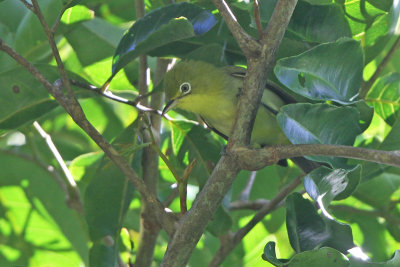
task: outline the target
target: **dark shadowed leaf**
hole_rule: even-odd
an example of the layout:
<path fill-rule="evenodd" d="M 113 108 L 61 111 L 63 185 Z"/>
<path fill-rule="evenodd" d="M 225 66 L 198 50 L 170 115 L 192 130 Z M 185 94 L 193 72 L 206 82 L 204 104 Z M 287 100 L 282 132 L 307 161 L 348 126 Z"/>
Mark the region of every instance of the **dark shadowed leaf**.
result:
<path fill-rule="evenodd" d="M 287 209 L 286 224 L 290 243 L 294 249 L 298 252 L 315 249 L 314 248 L 326 245 L 339 250 L 344 253 L 354 246 L 350 225 L 342 224 L 332 219 L 319 215 L 314 205 L 309 200 L 305 199 L 298 193 L 293 193 L 287 197 L 286 202 Z"/>
<path fill-rule="evenodd" d="M 355 101 L 358 94 L 362 79 L 363 61 L 363 53 L 359 42 L 351 39 L 344 38 L 332 43 L 322 44 L 313 48 L 310 50 L 299 55 L 279 60 L 276 65 L 274 70 L 275 74 L 280 81 L 291 90 L 310 99 L 317 100 L 329 100 L 345 104 L 351 103 Z"/>
<path fill-rule="evenodd" d="M 139 55 L 150 51 L 165 44 L 179 40 L 203 34 L 210 30 L 217 21 L 211 13 L 195 5 L 184 2 L 182 3 L 174 4 L 157 9 L 147 14 L 136 22 L 123 37 L 120 42 L 114 55 L 112 73 L 114 75 L 122 68 L 132 60 Z"/>
<path fill-rule="evenodd" d="M 269 241 L 264 248 L 264 253 L 263 251 L 262 258 L 266 261 L 267 261 L 275 266 L 285 266 L 285 262 L 289 261 L 287 260 L 277 259 L 276 257 L 275 246 L 275 242 Z"/>
<path fill-rule="evenodd" d="M 359 111 L 352 107 L 340 107 L 324 104 L 291 104 L 283 107 L 277 116 L 278 122 L 286 135 L 293 144 L 326 144 L 353 145 L 356 136 L 361 133 L 361 128 L 359 124 Z M 341 158 L 313 156 L 308 158 L 318 161 L 326 162 L 338 167 L 344 167 L 346 160 Z M 342 134 L 346 131 L 346 135 Z"/>

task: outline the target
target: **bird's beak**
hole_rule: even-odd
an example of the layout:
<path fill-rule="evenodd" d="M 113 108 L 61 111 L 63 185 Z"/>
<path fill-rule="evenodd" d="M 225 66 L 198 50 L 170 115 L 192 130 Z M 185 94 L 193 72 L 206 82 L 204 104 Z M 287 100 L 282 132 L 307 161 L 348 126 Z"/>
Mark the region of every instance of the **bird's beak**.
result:
<path fill-rule="evenodd" d="M 162 115 L 166 114 L 168 111 L 175 107 L 178 103 L 178 99 L 173 99 L 169 101 L 168 101 L 162 112 Z"/>

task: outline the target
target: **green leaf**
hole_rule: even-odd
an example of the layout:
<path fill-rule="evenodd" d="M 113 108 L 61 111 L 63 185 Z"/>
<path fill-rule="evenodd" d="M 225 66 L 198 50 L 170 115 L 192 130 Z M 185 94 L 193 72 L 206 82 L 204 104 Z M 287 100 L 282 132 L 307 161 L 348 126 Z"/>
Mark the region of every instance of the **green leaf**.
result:
<path fill-rule="evenodd" d="M 0 152 L 0 214 L 4 211 L 8 210 L 6 217 L 2 216 L 2 225 L 5 226 L 6 222 L 10 223 L 9 227 L 2 227 L 8 231 L 2 231 L 2 247 L 7 245 L 16 248 L 22 260 L 28 261 L 34 251 L 44 258 L 41 259 L 43 265 L 63 266 L 50 260 L 67 260 L 64 264 L 72 265 L 77 264 L 77 256 L 70 251 L 76 251 L 84 263 L 88 261 L 87 234 L 84 223 L 74 210 L 70 209 L 66 204 L 66 196 L 59 184 L 56 177 L 47 169 L 47 165 L 41 166 L 24 153 L 19 157 L 8 153 Z M 47 254 L 54 254 L 56 250 L 59 255 L 54 258 L 48 258 Z M 14 230 L 18 231 L 12 234 Z"/>
<path fill-rule="evenodd" d="M 400 92 L 398 89 L 400 86 L 400 73 L 390 73 L 386 75 L 381 77 L 373 86 L 366 97 L 366 101 L 374 106 L 376 113 L 384 119 L 389 125 L 393 126 L 394 122 L 399 118 L 400 98 Z"/>
<path fill-rule="evenodd" d="M 361 133 L 361 128 L 359 124 L 359 113 L 354 107 L 340 107 L 324 104 L 310 104 L 301 103 L 297 104 L 292 104 L 282 107 L 277 117 L 278 122 L 286 135 L 293 144 L 326 144 L 353 145 L 356 136 Z M 316 161 L 320 161 L 329 163 L 334 166 L 341 167 L 345 166 L 346 159 L 341 158 L 314 156 L 307 157 Z M 346 131 L 346 135 L 342 134 Z"/>
<path fill-rule="evenodd" d="M 122 225 L 123 219 L 125 215 L 133 196 L 133 186 L 124 175 L 108 158 L 104 157 L 101 161 L 100 166 L 87 188 L 85 195 L 85 216 L 88 223 L 90 236 L 92 241 L 98 241 L 108 235 L 115 239 Z M 136 146 L 138 141 L 136 137 L 137 121 L 135 121 L 118 136 L 113 143 L 113 146 L 120 148 L 123 154 L 127 143 L 131 146 Z M 138 155 L 136 152 L 133 156 L 134 161 Z"/>
<path fill-rule="evenodd" d="M 350 263 L 349 267 L 395 267 L 400 266 L 400 250 L 396 250 L 392 258 L 389 260 L 385 262 L 368 262 L 362 261 L 356 258 L 350 258 Z"/>
<path fill-rule="evenodd" d="M 275 242 L 269 241 L 264 248 L 264 253 L 263 251 L 262 258 L 266 261 L 267 261 L 275 266 L 286 266 L 285 264 L 288 260 L 277 259 L 276 257 L 275 246 Z"/>
<path fill-rule="evenodd" d="M 305 267 L 314 266 L 335 267 L 347 267 L 349 264 L 347 257 L 338 251 L 332 248 L 324 247 L 317 250 L 308 251 L 296 254 L 289 262 L 286 266 L 291 267 Z"/>
<path fill-rule="evenodd" d="M 288 36 L 292 36 L 308 42 L 314 42 L 318 43 L 333 42 L 343 37 L 353 37 L 348 23 L 344 15 L 343 9 L 338 4 L 329 4 L 329 0 L 324 3 L 317 3 L 322 5 L 313 5 L 313 3 L 308 3 L 303 1 L 299 1 L 295 9 L 288 27 Z M 335 28 L 331 26 L 335 24 Z"/>
<path fill-rule="evenodd" d="M 37 17 L 33 12 L 27 12 L 21 21 L 18 22 L 18 28 L 16 32 L 15 39 L 15 44 L 14 48 L 27 59 L 31 61 L 35 61 L 41 59 L 50 54 L 50 49 L 47 38 L 43 30 L 42 26 Z M 46 21 L 51 26 L 55 21 L 62 7 L 62 4 L 60 0 L 42 0 L 39 4 L 42 13 Z"/>
<path fill-rule="evenodd" d="M 293 193 L 287 197 L 286 202 L 287 209 L 286 224 L 290 243 L 297 253 L 298 252 L 309 250 L 326 245 L 334 248 L 344 253 L 354 246 L 351 229 L 349 225 L 342 224 L 332 219 L 328 219 L 318 214 L 316 208 L 309 200 L 305 199 L 298 193 Z"/>
<path fill-rule="evenodd" d="M 118 253 L 118 249 L 116 245 L 114 244 L 109 244 L 107 245 L 101 242 L 95 242 L 92 247 L 90 251 L 89 257 L 90 267 L 103 267 L 118 266 L 118 260 L 117 262 Z"/>
<path fill-rule="evenodd" d="M 347 193 L 348 197 L 354 191 L 360 179 L 359 166 L 350 171 L 342 169 L 331 169 L 323 166 L 307 174 L 304 178 L 304 187 L 312 199 L 318 203 L 320 207 L 326 209 L 332 200 L 333 200 L 340 194 L 346 190 L 349 186 L 351 184 L 351 188 Z M 358 170 L 358 176 L 354 176 L 354 181 L 350 183 L 349 178 L 349 173 L 355 171 Z"/>
<path fill-rule="evenodd" d="M 87 66 L 106 58 L 112 56 L 118 44 L 120 37 L 123 33 L 122 29 L 116 26 L 114 26 L 99 18 L 95 17 L 94 19 L 80 23 L 70 31 L 65 33 L 66 38 L 73 48 L 78 57 L 79 60 L 83 66 Z"/>
<path fill-rule="evenodd" d="M 58 106 L 58 105 L 52 98 L 44 87 L 23 67 L 16 67 L 16 68 L 2 72 L 0 72 L 0 129 L 14 129 L 24 124 L 32 122 Z M 51 83 L 60 78 L 60 77 L 57 67 L 46 65 L 35 65 L 46 77 Z M 71 78 L 82 80 L 82 79 L 75 75 L 69 74 Z"/>
<path fill-rule="evenodd" d="M 85 21 L 90 20 L 94 18 L 94 12 L 89 9 L 85 6 L 79 5 L 77 5 L 66 10 L 63 14 L 62 19 L 61 17 L 61 22 L 67 25 Z"/>
<path fill-rule="evenodd" d="M 293 193 L 287 197 L 286 202 L 286 224 L 290 243 L 294 250 L 298 252 L 314 249 L 326 240 L 326 226 L 324 222 L 317 212 L 311 201 L 305 199 L 298 193 Z"/>
<path fill-rule="evenodd" d="M 121 69 L 136 57 L 141 54 L 146 53 L 156 48 L 175 41 L 203 34 L 210 30 L 215 25 L 216 20 L 212 14 L 205 10 L 195 5 L 184 2 L 183 3 L 173 4 L 153 11 L 140 18 L 128 31 L 121 40 L 114 55 L 112 71 L 114 75 Z"/>
<path fill-rule="evenodd" d="M 345 38 L 333 43 L 328 43 L 317 46 L 308 51 L 296 56 L 282 59 L 278 61 L 274 69 L 275 74 L 281 83 L 282 83 L 294 92 L 311 99 L 316 100 L 329 100 L 344 104 L 351 103 L 355 101 L 358 94 L 362 79 L 363 63 L 363 53 L 359 42 Z"/>
<path fill-rule="evenodd" d="M 332 0 L 304 0 L 302 1 L 307 2 L 313 5 L 327 5 L 332 3 Z"/>
<path fill-rule="evenodd" d="M 220 143 L 215 140 L 211 135 L 209 131 L 200 126 L 188 122 L 180 121 L 176 124 L 177 121 L 169 121 L 174 131 L 181 132 L 175 135 L 183 135 L 178 139 L 182 142 L 176 155 L 179 162 L 183 164 L 185 160 L 192 161 L 196 158 L 197 163 L 191 174 L 191 179 L 196 178 L 200 186 L 203 186 L 211 173 L 214 164 L 218 161 L 222 147 Z M 190 124 L 185 126 L 184 124 Z"/>
<path fill-rule="evenodd" d="M 174 154 L 178 153 L 188 133 L 192 128 L 195 124 L 189 121 L 174 121 L 169 123 L 171 132 L 171 138 L 172 146 Z"/>

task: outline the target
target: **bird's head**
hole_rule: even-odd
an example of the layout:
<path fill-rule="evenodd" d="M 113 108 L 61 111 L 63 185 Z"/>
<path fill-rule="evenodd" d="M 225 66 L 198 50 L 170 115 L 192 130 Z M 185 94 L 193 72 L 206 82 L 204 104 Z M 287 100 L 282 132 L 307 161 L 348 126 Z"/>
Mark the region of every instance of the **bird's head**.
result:
<path fill-rule="evenodd" d="M 213 70 L 219 70 L 214 65 L 199 61 L 181 61 L 174 66 L 164 77 L 164 88 L 168 102 L 163 110 L 163 114 L 174 108 L 180 108 L 190 112 L 199 113 L 203 102 L 207 101 L 214 86 L 216 86 L 212 82 Z"/>

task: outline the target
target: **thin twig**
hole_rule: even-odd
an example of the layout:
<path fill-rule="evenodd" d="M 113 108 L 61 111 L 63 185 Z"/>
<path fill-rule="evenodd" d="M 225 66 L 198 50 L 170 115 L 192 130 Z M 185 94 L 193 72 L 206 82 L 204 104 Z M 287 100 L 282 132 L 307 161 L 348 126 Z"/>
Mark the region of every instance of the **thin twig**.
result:
<path fill-rule="evenodd" d="M 35 13 L 35 10 L 32 4 L 29 3 L 25 0 L 20 0 L 28 9 L 34 13 Z"/>
<path fill-rule="evenodd" d="M 250 231 L 258 223 L 268 214 L 274 210 L 296 187 L 300 185 L 303 175 L 300 175 L 295 179 L 291 182 L 283 189 L 272 199 L 263 206 L 245 226 L 241 228 L 235 233 L 230 242 L 226 242 L 221 246 L 212 260 L 208 266 L 209 267 L 215 267 L 220 266 L 225 259 L 230 253 L 241 241 Z"/>
<path fill-rule="evenodd" d="M 67 74 L 56 44 L 54 38 L 54 34 L 49 27 L 40 9 L 40 7 L 37 1 L 38 0 L 31 0 L 37 16 L 44 30 L 50 46 L 52 51 L 52 53 L 56 61 L 63 83 L 67 91 L 69 99 L 75 104 L 77 104 L 77 99 L 76 99 L 70 84 L 69 81 Z"/>
<path fill-rule="evenodd" d="M 382 72 L 390 61 L 394 55 L 396 51 L 400 46 L 400 36 L 399 36 L 391 48 L 378 66 L 374 73 L 368 81 L 362 83 L 361 89 L 359 95 L 359 99 L 364 99 L 375 82 L 379 77 Z"/>
<path fill-rule="evenodd" d="M 43 139 L 44 139 L 50 151 L 53 155 L 60 167 L 66 179 L 65 180 L 68 186 L 68 200 L 71 207 L 75 209 L 79 212 L 83 212 L 83 205 L 80 197 L 80 193 L 76 183 L 73 177 L 65 163 L 61 155 L 58 150 L 54 144 L 50 135 L 48 135 L 36 120 L 33 124 L 35 128 Z"/>
<path fill-rule="evenodd" d="M 180 202 L 181 214 L 184 215 L 187 211 L 187 186 L 189 177 L 193 170 L 197 162 L 197 161 L 195 158 L 186 168 L 183 174 L 180 182 L 178 182 L 178 185 L 180 197 Z"/>
<path fill-rule="evenodd" d="M 258 0 L 254 0 L 254 16 L 258 32 L 260 40 L 263 34 L 262 26 L 261 22 L 259 6 Z"/>

